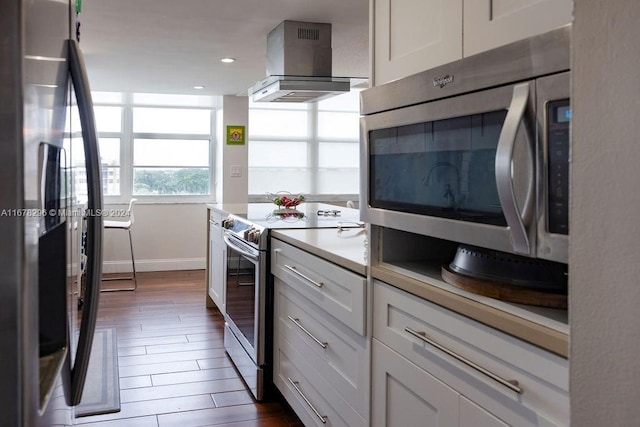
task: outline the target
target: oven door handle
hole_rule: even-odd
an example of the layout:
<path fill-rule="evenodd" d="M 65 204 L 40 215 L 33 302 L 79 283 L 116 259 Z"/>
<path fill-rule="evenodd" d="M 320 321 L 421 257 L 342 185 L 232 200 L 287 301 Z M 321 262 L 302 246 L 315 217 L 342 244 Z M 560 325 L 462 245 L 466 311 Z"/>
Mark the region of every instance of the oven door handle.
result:
<path fill-rule="evenodd" d="M 223 239 L 226 245 L 231 249 L 252 260 L 257 261 L 259 260 L 259 255 L 254 254 L 243 249 L 233 243 L 230 238 L 226 235 L 225 236 L 224 234 Z"/>
<path fill-rule="evenodd" d="M 513 249 L 518 253 L 525 254 L 530 254 L 531 248 L 529 239 L 523 219 L 523 213 L 519 211 L 517 204 L 512 173 L 513 154 L 519 128 L 525 119 L 525 112 L 529 97 L 530 87 L 528 82 L 514 86 L 512 99 L 508 111 L 498 142 L 495 163 L 495 169 L 497 189 L 498 194 L 506 221 L 511 233 Z"/>

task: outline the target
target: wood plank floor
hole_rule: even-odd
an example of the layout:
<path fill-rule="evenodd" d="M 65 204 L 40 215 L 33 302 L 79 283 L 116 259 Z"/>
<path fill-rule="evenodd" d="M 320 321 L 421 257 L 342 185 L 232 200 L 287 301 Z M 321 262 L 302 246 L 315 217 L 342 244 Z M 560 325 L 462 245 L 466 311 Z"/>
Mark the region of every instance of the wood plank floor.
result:
<path fill-rule="evenodd" d="M 77 424 L 101 427 L 160 427 L 223 426 L 230 427 L 275 426 L 298 427 L 302 424 L 285 401 L 277 400 L 261 403 L 255 401 L 227 356 L 223 346 L 223 320 L 218 310 L 205 308 L 205 291 L 204 270 L 189 271 L 138 273 L 138 290 L 134 292 L 102 292 L 100 298 L 97 327 L 115 327 L 117 332 L 121 406 L 121 411 L 116 413 L 77 418 Z M 130 286 L 130 282 L 103 282 L 104 287 Z"/>

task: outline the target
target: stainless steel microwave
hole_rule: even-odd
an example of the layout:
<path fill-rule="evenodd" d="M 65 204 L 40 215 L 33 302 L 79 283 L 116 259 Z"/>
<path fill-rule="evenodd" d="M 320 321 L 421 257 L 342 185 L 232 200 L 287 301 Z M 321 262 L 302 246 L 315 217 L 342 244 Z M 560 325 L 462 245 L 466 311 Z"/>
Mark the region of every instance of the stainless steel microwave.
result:
<path fill-rule="evenodd" d="M 469 57 L 361 92 L 361 218 L 373 224 L 516 254 L 567 263 L 569 223 L 568 216 L 571 106 L 570 101 L 570 45 L 571 25 L 550 32 Z"/>

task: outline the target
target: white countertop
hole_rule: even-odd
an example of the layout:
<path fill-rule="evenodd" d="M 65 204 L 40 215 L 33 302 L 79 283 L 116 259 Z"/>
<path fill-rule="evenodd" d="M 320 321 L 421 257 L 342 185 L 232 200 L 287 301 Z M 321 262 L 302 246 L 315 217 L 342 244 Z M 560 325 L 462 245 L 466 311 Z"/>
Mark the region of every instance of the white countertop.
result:
<path fill-rule="evenodd" d="M 362 275 L 367 275 L 367 233 L 365 228 L 353 228 L 341 230 L 334 228 L 326 228 L 324 229 L 299 229 L 273 230 L 271 236 L 346 268 Z"/>
<path fill-rule="evenodd" d="M 271 230 L 280 229 L 335 228 L 340 222 L 351 223 L 359 223 L 360 215 L 359 210 L 324 203 L 312 202 L 306 202 L 287 212 L 295 212 L 297 216 L 280 216 L 277 212 L 282 210 L 272 203 L 241 203 L 227 204 L 208 204 L 207 207 L 225 215 L 232 214 L 248 220 L 256 225 L 264 227 Z M 333 212 L 337 215 L 325 215 L 326 212 Z"/>

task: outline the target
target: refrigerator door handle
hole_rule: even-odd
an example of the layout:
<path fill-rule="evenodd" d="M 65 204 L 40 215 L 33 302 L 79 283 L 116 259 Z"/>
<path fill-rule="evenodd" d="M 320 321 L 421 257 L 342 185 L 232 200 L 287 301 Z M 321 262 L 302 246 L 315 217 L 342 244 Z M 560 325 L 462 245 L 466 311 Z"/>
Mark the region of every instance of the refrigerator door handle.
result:
<path fill-rule="evenodd" d="M 99 289 L 102 272 L 102 245 L 103 221 L 101 213 L 103 205 L 98 140 L 92 99 L 84 61 L 77 41 L 69 38 L 69 67 L 71 78 L 75 91 L 81 126 L 86 165 L 88 196 L 87 213 L 87 264 L 86 268 L 87 282 L 84 299 L 84 305 L 75 362 L 72 367 L 71 376 L 71 405 L 77 405 L 81 399 L 89 363 L 95 328 L 100 293 Z"/>

